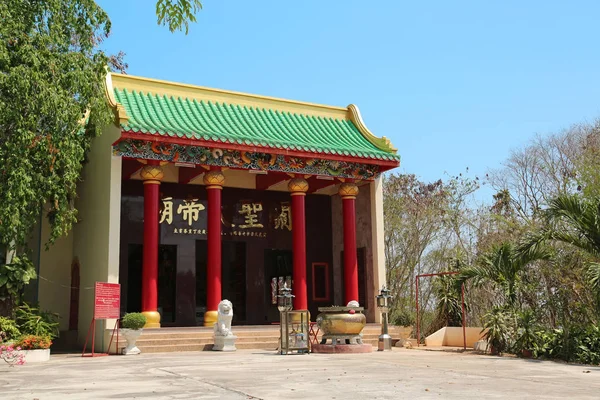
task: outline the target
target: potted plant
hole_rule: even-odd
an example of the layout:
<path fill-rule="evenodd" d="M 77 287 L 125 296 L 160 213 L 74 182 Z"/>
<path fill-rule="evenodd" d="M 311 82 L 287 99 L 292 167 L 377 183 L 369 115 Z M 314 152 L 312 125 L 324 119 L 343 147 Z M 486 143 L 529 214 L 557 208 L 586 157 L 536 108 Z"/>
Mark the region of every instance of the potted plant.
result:
<path fill-rule="evenodd" d="M 510 331 L 509 316 L 505 310 L 499 307 L 495 307 L 484 316 L 484 328 L 481 332 L 485 331 L 484 338 L 490 347 L 491 354 L 496 355 L 500 354 L 509 347 Z"/>
<path fill-rule="evenodd" d="M 122 318 L 121 323 L 121 332 L 126 340 L 127 342 L 127 347 L 123 351 L 123 355 L 131 355 L 140 354 L 140 350 L 136 345 L 136 341 L 141 334 L 146 323 L 146 318 L 143 314 L 139 313 L 128 313 Z"/>
<path fill-rule="evenodd" d="M 519 335 L 515 343 L 515 351 L 518 355 L 519 351 L 523 357 L 528 358 L 532 357 L 532 351 L 535 347 L 536 337 L 534 332 L 536 323 L 535 316 L 531 310 L 527 310 L 519 313 L 518 317 Z"/>
<path fill-rule="evenodd" d="M 58 315 L 56 314 L 41 310 L 36 306 L 25 303 L 15 309 L 15 317 L 16 332 L 20 332 L 22 336 L 16 337 L 14 330 L 12 334 L 12 348 L 17 350 L 23 357 L 23 361 L 27 363 L 48 361 L 50 358 L 50 347 L 54 338 L 58 337 L 59 332 Z M 11 331 L 7 327 L 6 320 L 3 320 L 3 327 L 5 333 Z"/>
<path fill-rule="evenodd" d="M 16 343 L 17 349 L 22 349 L 20 350 L 24 355 L 24 361 L 29 363 L 34 362 L 39 362 L 48 361 L 50 358 L 50 346 L 52 345 L 52 341 L 49 336 L 25 335 L 20 338 Z"/>

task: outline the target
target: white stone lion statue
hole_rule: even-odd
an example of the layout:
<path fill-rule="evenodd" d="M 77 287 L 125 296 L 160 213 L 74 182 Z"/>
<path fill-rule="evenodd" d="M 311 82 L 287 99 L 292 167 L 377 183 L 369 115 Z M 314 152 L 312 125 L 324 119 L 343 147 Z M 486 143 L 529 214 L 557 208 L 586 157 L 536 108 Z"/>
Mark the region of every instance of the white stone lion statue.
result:
<path fill-rule="evenodd" d="M 232 336 L 231 326 L 232 322 L 233 314 L 233 307 L 232 303 L 228 300 L 224 299 L 219 303 L 218 308 L 218 314 L 217 321 L 214 326 L 214 331 L 215 335 L 222 336 Z"/>

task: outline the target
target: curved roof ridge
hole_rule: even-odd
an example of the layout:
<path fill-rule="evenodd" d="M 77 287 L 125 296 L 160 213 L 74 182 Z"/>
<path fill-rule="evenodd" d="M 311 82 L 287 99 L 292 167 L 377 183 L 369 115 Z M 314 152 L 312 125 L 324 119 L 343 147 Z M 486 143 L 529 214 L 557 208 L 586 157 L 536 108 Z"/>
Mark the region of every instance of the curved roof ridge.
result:
<path fill-rule="evenodd" d="M 292 112 L 300 112 L 304 110 L 309 114 L 344 118 L 344 113 L 348 110 L 344 107 L 333 106 L 275 97 L 207 87 L 138 76 L 110 73 L 113 88 L 125 88 L 153 94 L 165 94 L 184 98 L 209 99 L 220 102 L 233 104 L 248 105 L 270 109 L 288 110 Z"/>

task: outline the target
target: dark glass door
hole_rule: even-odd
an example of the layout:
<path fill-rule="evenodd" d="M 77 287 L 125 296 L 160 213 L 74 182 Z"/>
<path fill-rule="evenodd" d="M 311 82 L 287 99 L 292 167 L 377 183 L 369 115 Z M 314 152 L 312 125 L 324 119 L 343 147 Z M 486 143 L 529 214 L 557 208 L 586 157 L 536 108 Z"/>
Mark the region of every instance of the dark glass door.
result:
<path fill-rule="evenodd" d="M 236 325 L 246 323 L 246 242 L 223 241 L 222 246 L 223 251 L 222 256 L 222 298 L 231 301 L 233 305 L 234 317 L 233 321 Z"/>
<path fill-rule="evenodd" d="M 158 306 L 161 317 L 161 326 L 174 325 L 176 317 L 176 285 L 177 263 L 177 245 L 160 245 L 159 249 L 158 266 Z"/>
<path fill-rule="evenodd" d="M 292 251 L 288 250 L 269 249 L 265 249 L 264 261 L 265 265 L 265 294 L 267 298 L 267 322 L 278 322 L 280 319 L 279 312 L 277 308 L 277 296 L 280 288 L 285 284 L 290 288 L 292 281 L 292 268 L 293 262 L 292 255 Z"/>
<path fill-rule="evenodd" d="M 196 245 L 196 321 L 197 325 L 202 326 L 204 322 L 204 315 L 206 311 L 206 304 L 207 294 L 206 289 L 207 267 L 207 259 L 208 255 L 207 248 L 207 240 L 197 240 Z"/>
<path fill-rule="evenodd" d="M 161 315 L 161 325 L 168 325 L 175 322 L 175 307 L 176 281 L 177 245 L 160 245 L 158 257 L 158 310 Z M 127 312 L 141 312 L 142 285 L 143 245 L 139 244 L 128 244 L 128 251 L 127 297 L 127 304 L 126 308 Z"/>
<path fill-rule="evenodd" d="M 221 279 L 222 291 L 221 299 L 226 299 L 232 302 L 234 314 L 233 324 L 242 324 L 246 322 L 246 242 L 222 241 L 222 275 Z M 206 308 L 206 303 L 207 293 L 206 289 L 207 267 L 207 258 L 208 256 L 206 240 L 198 240 L 196 243 L 196 315 L 198 325 L 202 325 Z"/>

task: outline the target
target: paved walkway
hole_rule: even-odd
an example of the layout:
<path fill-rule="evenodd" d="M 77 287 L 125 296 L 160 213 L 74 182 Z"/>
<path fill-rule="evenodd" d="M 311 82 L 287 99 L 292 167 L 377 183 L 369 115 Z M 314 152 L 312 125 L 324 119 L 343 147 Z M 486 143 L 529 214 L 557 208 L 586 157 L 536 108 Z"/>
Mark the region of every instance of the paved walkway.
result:
<path fill-rule="evenodd" d="M 498 398 L 521 399 L 600 399 L 600 368 L 511 358 L 399 349 L 393 351 L 351 355 L 328 355 L 318 354 L 281 356 L 271 352 L 248 350 L 231 353 L 208 352 L 151 354 L 135 356 L 116 356 L 84 359 L 74 356 L 53 356 L 50 362 L 11 368 L 0 365 L 0 399 L 120 399 L 141 398 L 164 399 L 434 399 L 483 399 Z"/>

